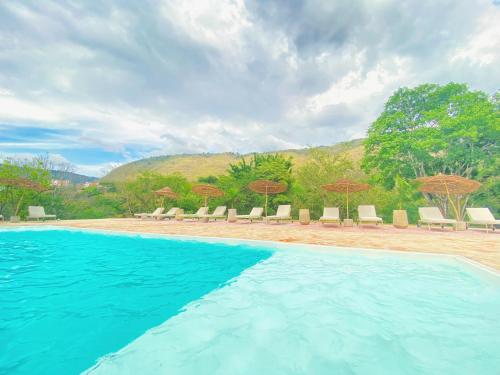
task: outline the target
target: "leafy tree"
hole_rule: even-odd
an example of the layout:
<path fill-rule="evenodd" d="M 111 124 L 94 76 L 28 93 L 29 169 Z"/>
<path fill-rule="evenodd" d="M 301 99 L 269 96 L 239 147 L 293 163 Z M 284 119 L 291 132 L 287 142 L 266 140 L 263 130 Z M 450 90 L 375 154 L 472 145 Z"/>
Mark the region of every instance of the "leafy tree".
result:
<path fill-rule="evenodd" d="M 491 209 L 495 217 L 500 217 L 500 176 L 492 177 L 486 179 L 480 189 L 470 197 L 470 205 L 474 207 L 487 207 Z"/>
<path fill-rule="evenodd" d="M 263 206 L 264 202 L 264 196 L 253 192 L 248 188 L 248 184 L 253 181 L 259 179 L 264 179 L 286 183 L 289 191 L 293 183 L 292 170 L 293 165 L 292 158 L 288 158 L 280 154 L 270 154 L 262 155 L 254 154 L 252 158 L 248 161 L 243 158 L 238 162 L 229 166 L 227 176 L 220 176 L 218 186 L 224 190 L 226 203 L 228 203 L 242 212 L 246 212 L 255 206 Z M 271 196 L 269 200 L 271 206 L 291 202 L 290 191 L 285 193 Z"/>
<path fill-rule="evenodd" d="M 158 190 L 166 186 L 168 186 L 180 195 L 179 201 L 174 203 L 184 204 L 184 208 L 188 210 L 199 204 L 200 199 L 191 192 L 191 185 L 182 174 L 162 175 L 150 172 L 143 172 L 136 180 L 127 182 L 118 188 L 119 193 L 124 197 L 124 203 L 126 212 L 131 215 L 140 211 L 148 211 L 153 210 L 160 205 L 168 203 L 170 207 L 174 202 L 165 200 L 155 195 L 154 191 Z"/>
<path fill-rule="evenodd" d="M 282 182 L 286 184 L 290 187 L 293 179 L 292 176 L 292 172 L 293 162 L 291 157 L 286 157 L 280 154 L 268 154 L 264 155 L 254 155 L 255 173 L 255 177 L 258 179 L 267 179 Z"/>
<path fill-rule="evenodd" d="M 398 209 L 401 210 L 405 208 L 403 207 L 412 200 L 415 190 L 411 184 L 405 179 L 399 175 L 396 175 L 395 180 L 394 187 L 393 191 L 398 202 Z"/>
<path fill-rule="evenodd" d="M 321 188 L 322 185 L 332 183 L 341 178 L 348 177 L 357 179 L 364 177 L 355 167 L 352 161 L 343 156 L 336 155 L 324 150 L 316 149 L 310 149 L 308 161 L 297 170 L 296 181 L 293 188 L 294 198 L 293 205 L 299 208 L 302 207 L 310 209 L 311 217 L 318 218 L 322 215 L 323 206 L 332 206 L 344 208 L 345 202 L 345 196 L 342 194 L 328 192 Z M 355 207 L 353 204 L 352 208 L 354 211 Z"/>
<path fill-rule="evenodd" d="M 126 213 L 124 209 L 124 197 L 116 192 L 110 192 L 103 188 L 92 188 L 78 189 L 74 188 L 68 188 L 61 192 L 64 200 L 64 208 L 58 216 L 63 219 L 90 219 L 99 218 L 124 217 Z"/>
<path fill-rule="evenodd" d="M 0 166 L 0 178 L 5 179 L 24 179 L 29 180 L 38 184 L 43 188 L 49 190 L 51 181 L 49 171 L 43 167 L 42 161 L 38 157 L 31 160 L 24 160 L 6 159 Z M 41 192 L 31 188 L 22 186 L 12 186 L 0 186 L 0 210 L 5 216 L 9 215 L 16 216 L 20 215 L 24 217 L 27 211 L 27 206 L 38 204 L 40 200 Z"/>
<path fill-rule="evenodd" d="M 218 177 L 212 175 L 208 175 L 210 176 L 200 177 L 198 178 L 198 182 L 208 184 L 216 184 L 218 181 Z"/>
<path fill-rule="evenodd" d="M 402 88 L 396 91 L 385 104 L 384 111 L 370 127 L 365 145 L 365 154 L 362 165 L 364 170 L 389 189 L 393 187 L 397 175 L 409 179 L 441 173 L 458 175 L 470 178 L 478 178 L 483 169 L 496 165 L 494 173 L 498 175 L 499 153 L 500 115 L 497 94 L 491 98 L 481 91 L 470 91 L 465 84 L 450 83 L 443 86 L 432 84 L 425 84 L 412 89 Z M 437 200 L 438 204 L 446 210 L 446 200 Z M 432 201 L 433 197 L 425 193 L 426 200 Z"/>
<path fill-rule="evenodd" d="M 218 177 L 217 185 L 220 189 L 224 191 L 224 196 L 217 200 L 223 203 L 229 205 L 229 207 L 234 208 L 240 194 L 242 186 L 240 181 L 240 183 L 232 177 L 227 175 L 223 175 Z"/>
<path fill-rule="evenodd" d="M 392 188 L 396 174 L 408 179 L 441 173 L 456 174 L 470 178 L 476 176 L 480 168 L 499 156 L 500 112 L 492 99 L 481 91 L 470 91 L 465 84 L 451 83 L 443 86 L 432 84 L 421 85 L 413 89 L 401 88 L 393 94 L 385 105 L 383 113 L 379 117 L 370 127 L 365 145 L 365 156 L 362 164 L 365 171 L 374 173 L 378 179 L 388 188 Z"/>

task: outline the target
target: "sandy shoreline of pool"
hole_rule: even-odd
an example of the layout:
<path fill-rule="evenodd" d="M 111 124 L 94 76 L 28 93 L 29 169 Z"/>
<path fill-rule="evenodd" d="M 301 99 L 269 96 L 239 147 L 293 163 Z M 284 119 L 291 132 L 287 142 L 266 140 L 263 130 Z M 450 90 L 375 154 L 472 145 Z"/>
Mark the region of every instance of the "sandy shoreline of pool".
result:
<path fill-rule="evenodd" d="M 313 223 L 309 225 L 292 224 L 232 223 L 221 222 L 213 223 L 141 220 L 137 219 L 101 219 L 97 220 L 62 220 L 42 222 L 28 222 L 16 223 L 0 222 L 0 227 L 33 226 L 64 226 L 68 227 L 162 234 L 228 238 L 233 238 L 251 240 L 262 240 L 359 248 L 364 248 L 459 255 L 500 271 L 500 236 L 498 231 L 488 233 L 480 229 L 470 229 L 464 232 L 456 232 L 449 229 L 434 229 L 430 231 L 426 229 L 413 227 L 401 230 L 388 225 L 381 228 L 367 226 L 359 228 L 340 228 L 333 226 L 323 226 L 317 223 Z"/>

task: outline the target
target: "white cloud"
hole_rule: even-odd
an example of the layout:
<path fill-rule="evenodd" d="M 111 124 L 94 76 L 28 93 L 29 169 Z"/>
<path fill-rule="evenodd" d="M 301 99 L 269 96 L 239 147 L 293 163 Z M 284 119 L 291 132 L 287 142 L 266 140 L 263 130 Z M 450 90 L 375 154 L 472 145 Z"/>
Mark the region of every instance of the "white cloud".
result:
<path fill-rule="evenodd" d="M 97 177 L 101 177 L 105 175 L 110 171 L 115 168 L 119 167 L 123 163 L 111 162 L 106 163 L 92 164 L 80 164 L 75 167 L 75 172 L 86 176 Z"/>
<path fill-rule="evenodd" d="M 162 8 L 162 13 L 176 28 L 181 30 L 190 37 L 204 44 L 208 44 L 214 47 L 228 50 L 241 48 L 242 35 L 251 25 L 247 11 L 243 0 L 212 0 L 208 1 L 186 0 L 175 0 L 173 1 L 164 1 Z"/>
<path fill-rule="evenodd" d="M 0 98 L 0 121 L 23 121 L 46 122 L 57 122 L 61 119 L 58 115 L 57 111 L 51 109 L 22 99 L 18 99 L 12 95 L 2 95 Z"/>
<path fill-rule="evenodd" d="M 175 153 L 267 150 L 325 144 L 363 136 L 390 94 L 399 87 L 431 82 L 444 83 L 452 81 L 469 83 L 472 88 L 491 92 L 497 88 L 500 77 L 499 7 L 486 0 L 456 2 L 451 0 L 397 1 L 326 1 L 286 2 L 271 0 L 144 1 L 139 5 L 130 3 L 85 1 L 0 2 L 0 125 L 0 150 L 22 152 L 24 148 L 63 154 L 69 149 L 98 149 L 122 155 L 120 161 L 142 156 Z M 64 135 L 18 140 L 8 135 L 8 128 L 33 127 L 60 131 Z M 108 159 L 100 163 L 87 163 L 78 167 L 93 173 L 108 166 Z"/>
<path fill-rule="evenodd" d="M 457 63 L 464 62 L 480 68 L 484 66 L 491 65 L 498 67 L 500 63 L 500 8 L 496 7 L 492 7 L 490 12 L 486 13 L 479 21 L 476 29 L 467 39 L 462 47 L 458 48 L 451 53 L 451 63 Z"/>
<path fill-rule="evenodd" d="M 326 107 L 331 105 L 343 103 L 350 104 L 358 102 L 363 102 L 377 94 L 397 88 L 400 82 L 406 81 L 408 73 L 404 70 L 408 63 L 407 59 L 397 57 L 392 61 L 388 62 L 382 62 L 376 65 L 375 68 L 363 74 L 361 70 L 353 70 L 339 80 L 333 83 L 326 91 L 308 98 L 306 105 L 307 108 L 314 113 L 320 112 Z"/>

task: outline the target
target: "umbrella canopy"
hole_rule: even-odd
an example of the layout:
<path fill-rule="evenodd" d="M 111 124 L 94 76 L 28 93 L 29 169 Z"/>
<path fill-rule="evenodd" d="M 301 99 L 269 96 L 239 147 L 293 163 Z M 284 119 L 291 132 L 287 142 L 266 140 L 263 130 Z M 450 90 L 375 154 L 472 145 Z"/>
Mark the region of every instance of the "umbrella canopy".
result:
<path fill-rule="evenodd" d="M 361 183 L 347 179 L 340 179 L 335 182 L 336 183 L 323 185 L 322 188 L 328 191 L 333 192 L 346 193 L 346 217 L 349 218 L 349 193 L 363 191 L 368 190 L 372 187 L 370 185 L 365 183 Z"/>
<path fill-rule="evenodd" d="M 457 220 L 460 220 L 462 211 L 460 201 L 460 196 L 466 195 L 478 190 L 481 185 L 478 181 L 468 179 L 464 177 L 456 175 L 446 175 L 441 173 L 434 176 L 429 176 L 418 178 L 415 180 L 421 184 L 418 189 L 421 193 L 422 192 L 440 195 L 446 195 L 454 210 Z M 457 197 L 455 203 L 451 198 L 452 195 Z"/>
<path fill-rule="evenodd" d="M 165 198 L 176 199 L 177 199 L 178 195 L 169 187 L 168 186 L 154 192 L 154 194 L 160 197 L 162 197 L 162 204 L 164 207 L 165 203 Z"/>
<path fill-rule="evenodd" d="M 354 192 L 358 192 L 371 189 L 371 187 L 369 184 L 356 182 L 348 179 L 340 179 L 332 184 L 327 184 L 322 186 L 322 188 L 328 191 L 335 192 L 345 193 Z"/>
<path fill-rule="evenodd" d="M 192 187 L 192 191 L 196 194 L 204 197 L 205 199 L 205 206 L 207 206 L 209 196 L 210 197 L 219 197 L 224 195 L 224 192 L 218 188 L 212 185 L 205 185 L 199 184 L 201 185 L 196 185 Z"/>
<path fill-rule="evenodd" d="M 462 195 L 471 193 L 477 190 L 482 185 L 477 181 L 468 179 L 464 177 L 456 175 L 451 175 L 437 174 L 439 175 L 417 178 L 416 181 L 420 182 L 419 191 L 427 193 L 453 195 Z"/>
<path fill-rule="evenodd" d="M 49 190 L 40 184 L 31 180 L 24 178 L 0 178 L 0 185 L 12 187 L 16 187 L 25 188 L 41 192 L 48 190 Z"/>
<path fill-rule="evenodd" d="M 278 194 L 287 191 L 287 185 L 283 183 L 269 180 L 258 180 L 251 182 L 248 186 L 251 190 L 257 193 L 265 194 L 265 215 L 267 218 L 268 195 L 271 194 Z"/>
<path fill-rule="evenodd" d="M 178 197 L 177 193 L 176 193 L 169 187 L 165 187 L 163 188 L 158 190 L 154 192 L 154 194 L 159 196 L 175 199 Z"/>
<path fill-rule="evenodd" d="M 276 194 L 281 193 L 287 190 L 287 186 L 284 183 L 267 180 L 257 180 L 252 182 L 248 185 L 251 190 L 258 193 L 271 194 Z"/>

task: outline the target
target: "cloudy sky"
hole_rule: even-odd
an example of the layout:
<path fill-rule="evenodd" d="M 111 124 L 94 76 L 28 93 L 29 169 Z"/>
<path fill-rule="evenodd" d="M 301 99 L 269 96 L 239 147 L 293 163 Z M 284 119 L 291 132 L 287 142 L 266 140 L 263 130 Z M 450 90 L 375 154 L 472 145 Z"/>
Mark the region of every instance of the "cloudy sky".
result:
<path fill-rule="evenodd" d="M 397 87 L 428 83 L 466 82 L 472 88 L 492 93 L 500 87 L 500 0 L 334 0 L 288 1 L 276 0 L 68 1 L 26 1 L 2 0 L 0 4 L 0 158 L 49 153 L 54 160 L 70 161 L 81 174 L 100 175 L 111 166 L 151 155 L 226 151 L 243 152 L 325 145 L 364 136 L 368 127 L 381 111 L 384 102 Z"/>

